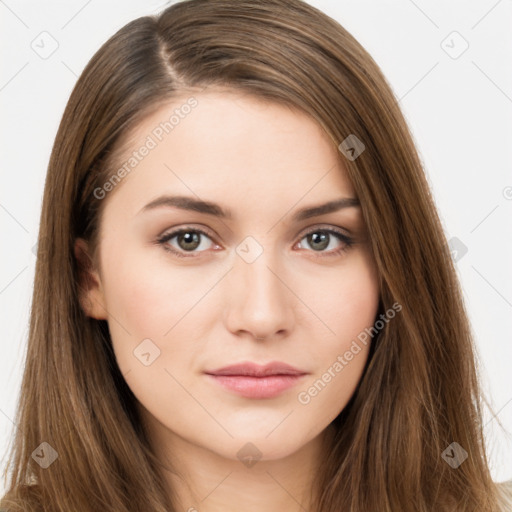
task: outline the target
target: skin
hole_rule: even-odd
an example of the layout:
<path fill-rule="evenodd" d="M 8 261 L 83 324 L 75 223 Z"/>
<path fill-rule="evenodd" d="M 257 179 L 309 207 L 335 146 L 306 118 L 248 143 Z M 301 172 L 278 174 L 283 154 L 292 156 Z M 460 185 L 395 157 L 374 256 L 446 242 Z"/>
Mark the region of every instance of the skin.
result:
<path fill-rule="evenodd" d="M 367 359 L 369 343 L 307 404 L 300 403 L 297 395 L 310 387 L 343 355 L 360 332 L 374 324 L 379 300 L 378 279 L 360 207 L 350 207 L 298 222 L 291 219 L 298 209 L 356 195 L 343 166 L 344 158 L 316 121 L 294 109 L 228 90 L 211 90 L 193 94 L 199 104 L 106 196 L 100 231 L 99 267 L 91 270 L 83 301 L 88 316 L 108 321 L 117 362 L 136 400 L 157 455 L 169 467 L 172 460 L 179 475 L 166 471 L 166 477 L 180 510 L 207 512 L 243 510 L 247 511 L 310 510 L 312 506 L 309 490 L 332 433 L 331 421 L 341 412 L 357 387 Z M 308 373 L 294 387 L 271 399 L 246 399 L 213 382 L 203 372 L 246 360 L 264 364 L 271 361 L 283 361 Z M 214 202 L 232 211 L 233 219 L 220 219 L 212 215 L 165 206 L 141 212 L 144 206 L 162 194 L 188 196 Z M 165 244 L 191 256 L 180 258 L 166 251 L 156 240 L 161 235 L 179 227 L 208 229 L 213 237 L 200 236 L 201 244 L 187 253 L 187 242 L 176 237 Z M 185 96 L 163 106 L 137 126 L 130 139 L 130 153 L 140 147 L 153 129 L 190 96 Z M 308 228 L 339 228 L 353 239 L 354 244 L 338 255 L 327 256 L 346 244 L 331 234 L 325 247 L 305 236 Z M 149 337 L 161 353 L 148 367 L 133 355 L 138 345 Z M 236 251 L 247 236 L 253 237 L 263 252 L 250 264 Z M 249 442 L 261 452 L 261 458 L 250 467 L 239 460 L 236 453 Z M 74 253 L 81 259 L 88 249 L 85 241 L 77 239 Z"/>

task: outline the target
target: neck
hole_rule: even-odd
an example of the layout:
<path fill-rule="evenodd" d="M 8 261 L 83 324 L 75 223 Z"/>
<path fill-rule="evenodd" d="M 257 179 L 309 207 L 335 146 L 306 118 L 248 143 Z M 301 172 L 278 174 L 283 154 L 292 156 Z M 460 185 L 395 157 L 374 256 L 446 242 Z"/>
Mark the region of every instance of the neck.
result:
<path fill-rule="evenodd" d="M 191 512 L 234 512 L 242 509 L 246 512 L 280 512 L 284 510 L 292 512 L 313 512 L 316 499 L 316 491 L 314 487 L 314 478 L 317 474 L 334 435 L 334 428 L 330 426 L 314 439 L 286 457 L 274 460 L 249 461 L 244 464 L 236 456 L 232 459 L 224 457 L 208 448 L 194 444 L 175 434 L 158 422 L 150 420 L 147 425 L 148 432 L 156 453 L 165 468 L 164 475 L 176 510 Z"/>

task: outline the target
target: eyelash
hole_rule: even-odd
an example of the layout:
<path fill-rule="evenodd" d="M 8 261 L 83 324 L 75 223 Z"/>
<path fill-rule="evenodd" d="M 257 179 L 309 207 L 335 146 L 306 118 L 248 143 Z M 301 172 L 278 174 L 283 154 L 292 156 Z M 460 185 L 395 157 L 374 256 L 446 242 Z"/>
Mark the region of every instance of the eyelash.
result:
<path fill-rule="evenodd" d="M 328 252 L 320 251 L 310 251 L 319 253 L 319 255 L 313 257 L 333 257 L 338 256 L 350 249 L 354 243 L 353 239 L 344 234 L 342 231 L 335 228 L 322 228 L 314 227 L 301 235 L 299 241 L 311 234 L 316 233 L 327 233 L 336 236 L 344 245 L 337 249 Z M 181 234 L 190 232 L 199 233 L 213 240 L 213 234 L 199 228 L 185 227 L 161 235 L 156 241 L 156 243 L 162 246 L 164 250 L 178 257 L 195 257 L 193 251 L 188 255 L 169 246 L 168 242 L 175 237 Z"/>
<path fill-rule="evenodd" d="M 303 233 L 299 239 L 299 241 L 313 233 L 327 233 L 334 236 L 344 244 L 340 248 L 332 250 L 328 252 L 320 251 L 309 251 L 320 253 L 316 256 L 312 256 L 315 258 L 334 257 L 339 256 L 350 249 L 354 243 L 353 239 L 342 232 L 342 231 L 332 227 L 330 228 L 320 228 L 316 226 Z M 173 248 L 168 243 L 169 241 L 183 233 L 187 233 L 191 232 L 195 233 L 199 233 L 213 240 L 213 234 L 202 229 L 190 227 L 183 227 L 162 235 L 156 240 L 157 244 L 162 246 L 164 250 L 180 258 L 195 258 L 193 251 L 189 255 Z"/>

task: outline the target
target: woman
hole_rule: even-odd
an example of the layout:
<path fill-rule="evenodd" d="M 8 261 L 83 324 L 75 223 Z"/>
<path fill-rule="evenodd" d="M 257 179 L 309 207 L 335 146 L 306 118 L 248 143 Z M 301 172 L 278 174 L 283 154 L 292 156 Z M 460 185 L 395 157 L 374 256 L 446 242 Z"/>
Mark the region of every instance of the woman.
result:
<path fill-rule="evenodd" d="M 508 511 L 505 493 L 490 477 L 482 436 L 481 395 L 476 376 L 473 343 L 451 257 L 411 136 L 391 90 L 374 61 L 340 25 L 300 0 L 189 0 L 169 7 L 160 16 L 140 18 L 126 25 L 96 53 L 79 79 L 66 108 L 51 155 L 43 202 L 28 351 L 10 467 L 13 475 L 1 505 L 6 511 L 272 510 L 349 511 Z"/>

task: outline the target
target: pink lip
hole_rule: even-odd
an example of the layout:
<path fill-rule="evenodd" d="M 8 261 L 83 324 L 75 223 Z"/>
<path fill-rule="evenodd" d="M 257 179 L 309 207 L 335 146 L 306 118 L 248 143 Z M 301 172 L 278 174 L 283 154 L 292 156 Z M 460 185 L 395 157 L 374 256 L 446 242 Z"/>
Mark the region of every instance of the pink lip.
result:
<path fill-rule="evenodd" d="M 249 362 L 225 367 L 215 370 L 204 372 L 225 388 L 247 398 L 261 399 L 275 397 L 287 389 L 295 385 L 307 372 L 299 370 L 285 363 L 275 362 L 262 366 Z"/>

